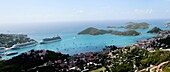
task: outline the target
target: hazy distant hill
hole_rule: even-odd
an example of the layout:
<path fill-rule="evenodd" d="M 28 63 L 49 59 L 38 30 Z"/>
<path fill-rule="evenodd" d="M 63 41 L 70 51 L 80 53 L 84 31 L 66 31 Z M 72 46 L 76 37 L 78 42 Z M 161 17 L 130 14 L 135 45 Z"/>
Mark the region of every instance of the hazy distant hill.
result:
<path fill-rule="evenodd" d="M 126 26 L 123 26 L 127 29 L 144 29 L 149 28 L 149 24 L 144 22 L 138 23 L 132 22 L 128 22 Z"/>
<path fill-rule="evenodd" d="M 145 29 L 149 28 L 149 24 L 144 22 L 138 23 L 133 22 L 129 22 L 127 23 L 125 24 L 127 25 L 118 27 L 114 26 L 107 26 L 107 28 L 119 28 L 132 29 Z"/>

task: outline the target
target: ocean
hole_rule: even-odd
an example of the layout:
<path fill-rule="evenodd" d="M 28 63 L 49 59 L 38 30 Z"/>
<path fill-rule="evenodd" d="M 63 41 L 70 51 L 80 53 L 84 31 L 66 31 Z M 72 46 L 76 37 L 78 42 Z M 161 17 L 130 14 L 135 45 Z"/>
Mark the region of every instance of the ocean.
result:
<path fill-rule="evenodd" d="M 0 32 L 3 33 L 20 33 L 27 34 L 30 38 L 34 39 L 39 42 L 44 38 L 51 37 L 58 35 L 62 38 L 62 41 L 50 43 L 48 44 L 43 44 L 31 47 L 19 49 L 17 50 L 10 50 L 6 52 L 18 52 L 18 54 L 17 55 L 9 56 L 3 56 L 2 60 L 3 59 L 9 59 L 20 54 L 24 52 L 26 52 L 32 49 L 36 49 L 36 50 L 40 49 L 51 50 L 57 52 L 61 52 L 65 54 L 69 54 L 71 55 L 79 53 L 90 52 L 95 52 L 102 51 L 102 49 L 106 46 L 111 45 L 115 45 L 119 47 L 127 46 L 135 43 L 136 41 L 141 40 L 142 40 L 155 36 L 155 34 L 150 34 L 146 33 L 147 31 L 156 26 L 164 30 L 166 29 L 170 29 L 170 28 L 165 28 L 165 24 L 170 20 L 165 19 L 167 20 L 122 20 L 104 21 L 97 21 L 79 22 L 58 22 L 44 23 L 35 23 L 20 24 L 4 26 L 4 27 L 0 29 Z M 108 26 L 121 26 L 126 24 L 128 22 L 146 22 L 150 24 L 150 27 L 147 29 L 136 29 L 143 34 L 139 36 L 120 36 L 108 34 L 94 36 L 90 35 L 77 35 L 77 33 L 89 27 L 94 27 L 99 29 L 112 30 L 124 31 L 127 29 L 119 28 L 105 28 Z"/>

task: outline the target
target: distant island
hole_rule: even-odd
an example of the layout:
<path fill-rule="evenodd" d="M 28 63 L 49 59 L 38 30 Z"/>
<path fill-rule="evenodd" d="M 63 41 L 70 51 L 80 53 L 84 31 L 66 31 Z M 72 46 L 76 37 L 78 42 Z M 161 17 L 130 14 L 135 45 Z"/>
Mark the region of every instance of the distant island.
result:
<path fill-rule="evenodd" d="M 107 26 L 107 28 L 119 28 L 132 29 L 145 29 L 149 28 L 149 24 L 144 22 L 138 23 L 132 22 L 128 22 L 128 24 L 127 22 L 125 26 L 118 26 L 120 27 L 112 26 Z"/>
<path fill-rule="evenodd" d="M 96 28 L 90 27 L 78 33 L 78 35 L 83 34 L 96 35 L 109 34 L 117 35 L 126 36 L 137 36 L 141 34 L 141 33 L 138 32 L 134 30 L 128 30 L 123 32 L 119 31 L 109 30 L 101 30 Z"/>
<path fill-rule="evenodd" d="M 107 26 L 107 28 L 124 28 L 124 26 L 118 26 L 120 27 L 114 26 Z"/>
<path fill-rule="evenodd" d="M 159 28 L 157 27 L 155 27 L 153 28 L 146 33 L 156 33 L 154 34 L 161 32 L 159 31 L 163 31 Z"/>
<path fill-rule="evenodd" d="M 168 23 L 167 23 L 165 27 L 170 28 L 170 22 Z"/>

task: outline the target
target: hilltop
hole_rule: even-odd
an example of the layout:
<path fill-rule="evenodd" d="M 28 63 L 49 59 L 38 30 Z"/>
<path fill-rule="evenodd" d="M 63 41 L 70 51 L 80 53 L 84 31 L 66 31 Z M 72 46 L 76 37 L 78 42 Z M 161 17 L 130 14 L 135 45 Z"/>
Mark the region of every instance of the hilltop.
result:
<path fill-rule="evenodd" d="M 58 61 L 64 61 L 64 59 L 68 59 L 66 58 L 70 56 L 69 55 L 61 54 L 62 53 L 57 53 L 52 51 L 46 50 L 32 50 L 21 54 L 17 56 L 12 58 L 13 59 L 2 61 L 0 61 L 0 71 L 5 72 L 26 72 L 24 71 L 29 72 L 37 72 L 34 70 L 37 70 L 41 72 L 53 71 L 55 70 L 49 67 L 51 66 L 48 66 L 49 61 L 53 61 L 51 62 Z M 42 67 L 37 67 L 40 66 Z"/>
<path fill-rule="evenodd" d="M 153 28 L 146 33 L 156 33 L 154 34 L 161 32 L 159 31 L 163 31 L 159 28 L 157 27 L 155 27 Z"/>
<path fill-rule="evenodd" d="M 152 65 L 156 66 L 169 60 L 170 60 L 170 53 L 169 51 L 165 51 L 157 50 L 154 52 L 150 52 L 144 49 L 134 45 L 130 45 L 132 46 L 121 47 L 123 48 L 118 48 L 115 46 L 108 46 L 105 48 L 100 52 L 90 52 L 78 54 L 71 56 L 46 50 L 32 50 L 28 52 L 20 54 L 21 55 L 11 58 L 13 59 L 8 60 L 0 61 L 0 67 L 1 65 L 0 71 L 17 72 L 27 71 L 28 72 L 38 72 L 36 71 L 43 72 L 49 72 L 49 71 L 53 72 L 57 71 L 64 72 L 74 72 L 87 71 L 85 72 L 94 71 L 103 71 L 124 72 L 131 71 L 129 72 L 140 71 L 147 71 L 147 69 L 144 69 L 149 67 Z M 166 68 L 159 68 L 159 70 L 162 69 L 165 71 L 166 71 L 170 70 L 168 69 L 169 65 L 169 63 L 167 63 L 168 65 L 165 65 Z"/>

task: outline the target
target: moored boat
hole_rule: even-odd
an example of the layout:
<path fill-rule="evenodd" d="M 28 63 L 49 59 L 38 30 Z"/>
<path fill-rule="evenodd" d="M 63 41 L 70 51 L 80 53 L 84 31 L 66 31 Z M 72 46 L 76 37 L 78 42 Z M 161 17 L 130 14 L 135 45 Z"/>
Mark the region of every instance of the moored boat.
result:
<path fill-rule="evenodd" d="M 7 52 L 9 53 L 4 53 L 4 56 L 9 56 L 14 55 L 19 53 L 17 52 Z"/>
<path fill-rule="evenodd" d="M 2 53 L 6 51 L 6 48 L 4 47 L 0 47 L 0 53 Z"/>
<path fill-rule="evenodd" d="M 29 47 L 38 45 L 37 44 L 37 42 L 36 41 L 32 41 L 30 42 L 18 44 L 13 45 L 11 48 L 12 49 L 17 49 Z"/>
<path fill-rule="evenodd" d="M 40 44 L 44 44 L 54 42 L 62 40 L 60 36 L 54 36 L 56 37 L 48 38 L 44 38 L 40 43 Z"/>
<path fill-rule="evenodd" d="M 0 51 L 3 50 L 5 50 L 5 47 L 0 47 Z"/>

